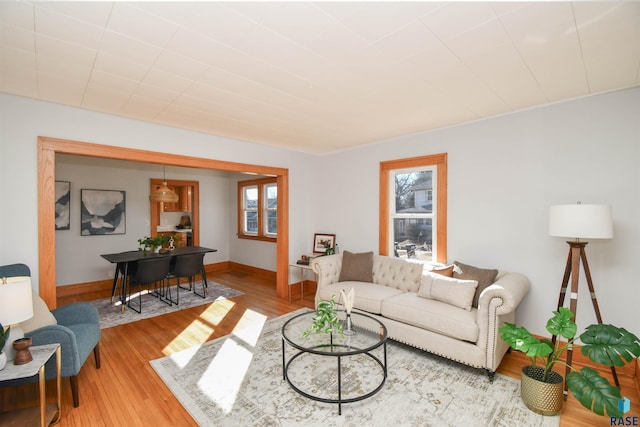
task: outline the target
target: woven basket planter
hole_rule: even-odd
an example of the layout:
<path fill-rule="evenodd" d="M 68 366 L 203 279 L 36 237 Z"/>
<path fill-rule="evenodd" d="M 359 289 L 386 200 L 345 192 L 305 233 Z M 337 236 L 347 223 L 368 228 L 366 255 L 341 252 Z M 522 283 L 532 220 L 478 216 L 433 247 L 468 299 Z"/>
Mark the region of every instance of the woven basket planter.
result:
<path fill-rule="evenodd" d="M 522 368 L 521 381 L 521 396 L 524 402 L 529 409 L 539 414 L 548 416 L 557 414 L 562 410 L 563 402 L 564 381 L 562 376 L 556 372 L 552 371 L 549 375 L 547 383 L 541 381 L 544 371 L 543 367 L 526 366 Z"/>

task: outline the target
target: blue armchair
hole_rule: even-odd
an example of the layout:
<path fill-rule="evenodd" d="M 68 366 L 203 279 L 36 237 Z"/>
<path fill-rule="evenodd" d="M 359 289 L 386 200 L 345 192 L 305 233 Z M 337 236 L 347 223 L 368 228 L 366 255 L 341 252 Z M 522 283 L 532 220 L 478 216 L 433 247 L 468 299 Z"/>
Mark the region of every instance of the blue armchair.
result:
<path fill-rule="evenodd" d="M 88 303 L 77 302 L 50 311 L 57 323 L 40 327 L 31 331 L 25 332 L 25 336 L 31 337 L 34 345 L 41 345 L 55 343 L 60 343 L 62 360 L 61 376 L 70 378 L 74 407 L 79 407 L 79 401 L 77 376 L 92 350 L 95 358 L 96 369 L 100 369 L 100 354 L 99 345 L 101 334 L 98 312 L 94 306 Z M 30 276 L 30 268 L 23 264 L 13 264 L 0 267 L 0 277 Z M 46 366 L 47 379 L 55 378 L 55 360 L 51 359 Z M 37 381 L 37 376 L 3 383 L 3 385 L 16 385 Z M 33 298 L 40 298 L 35 293 Z M 34 302 L 34 305 L 42 300 Z"/>

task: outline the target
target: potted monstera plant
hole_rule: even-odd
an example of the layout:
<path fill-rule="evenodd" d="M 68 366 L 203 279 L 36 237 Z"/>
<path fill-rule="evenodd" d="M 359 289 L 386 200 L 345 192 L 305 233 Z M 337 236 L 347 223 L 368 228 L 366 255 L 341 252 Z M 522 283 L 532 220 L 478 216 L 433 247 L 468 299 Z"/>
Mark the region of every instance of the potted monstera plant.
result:
<path fill-rule="evenodd" d="M 555 343 L 548 339 L 535 337 L 524 328 L 508 322 L 499 329 L 502 338 L 511 348 L 525 353 L 531 359 L 531 366 L 525 366 L 522 370 L 521 394 L 525 404 L 533 411 L 545 415 L 558 414 L 562 408 L 563 396 L 563 377 L 552 369 L 555 364 L 569 366 L 571 371 L 566 378 L 568 388 L 576 399 L 585 407 L 600 415 L 606 414 L 611 417 L 621 417 L 623 414 L 618 405 L 621 395 L 620 390 L 614 386 L 596 370 L 590 367 L 584 367 L 579 370 L 566 364 L 561 358 L 562 354 L 579 339 L 582 345 L 581 350 L 591 361 L 608 367 L 621 366 L 640 356 L 640 342 L 637 336 L 622 328 L 607 324 L 590 324 L 581 335 L 576 338 L 577 326 L 572 319 L 574 315 L 568 308 L 562 307 L 548 320 L 546 327 L 547 331 L 558 338 Z M 538 365 L 539 359 L 542 363 Z"/>

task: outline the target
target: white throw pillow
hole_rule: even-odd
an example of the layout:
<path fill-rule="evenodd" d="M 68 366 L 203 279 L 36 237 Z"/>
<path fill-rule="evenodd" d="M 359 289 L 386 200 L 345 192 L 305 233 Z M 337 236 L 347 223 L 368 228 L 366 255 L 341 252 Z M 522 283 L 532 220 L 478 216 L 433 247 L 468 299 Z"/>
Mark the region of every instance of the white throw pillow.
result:
<path fill-rule="evenodd" d="M 473 280 L 464 280 L 447 277 L 439 274 L 424 271 L 421 286 L 418 292 L 418 296 L 439 301 L 470 311 L 477 286 L 479 281 Z"/>
<path fill-rule="evenodd" d="M 34 314 L 32 318 L 20 323 L 21 328 L 25 334 L 42 327 L 57 324 L 57 320 L 50 311 L 48 307 L 38 294 L 32 291 L 33 311 Z"/>

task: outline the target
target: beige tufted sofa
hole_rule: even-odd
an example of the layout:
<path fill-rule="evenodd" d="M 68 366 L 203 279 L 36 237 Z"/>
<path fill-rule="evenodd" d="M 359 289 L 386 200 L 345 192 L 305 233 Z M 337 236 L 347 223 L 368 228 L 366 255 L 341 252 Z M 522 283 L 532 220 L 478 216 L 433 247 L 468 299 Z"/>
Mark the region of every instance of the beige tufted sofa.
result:
<path fill-rule="evenodd" d="M 389 338 L 473 367 L 486 369 L 491 380 L 509 346 L 499 337 L 498 329 L 505 321 L 515 323 L 515 310 L 528 292 L 530 285 L 526 277 L 517 273 L 498 272 L 495 282 L 480 293 L 477 308 L 464 309 L 438 300 L 421 297 L 418 293 L 422 293 L 434 274 L 425 272 L 422 264 L 386 256 L 373 255 L 372 283 L 357 281 L 339 281 L 343 258 L 342 254 L 314 258 L 311 264 L 313 270 L 317 275 L 318 281 L 315 299 L 316 307 L 320 300 L 329 300 L 334 294 L 339 301 L 340 290 L 348 291 L 353 287 L 355 292 L 354 310 L 360 310 L 382 321 L 387 327 Z"/>

